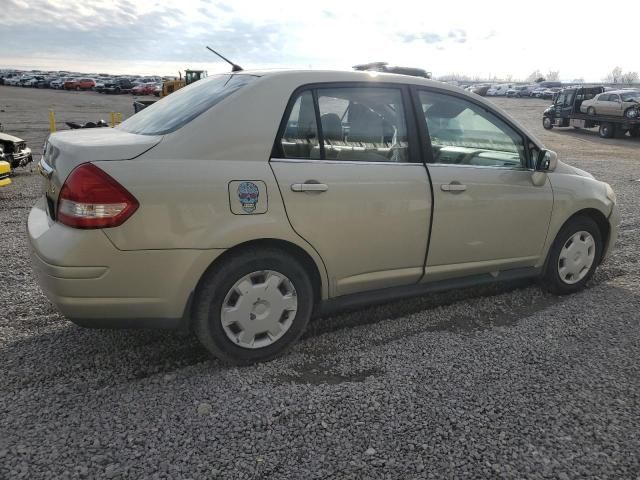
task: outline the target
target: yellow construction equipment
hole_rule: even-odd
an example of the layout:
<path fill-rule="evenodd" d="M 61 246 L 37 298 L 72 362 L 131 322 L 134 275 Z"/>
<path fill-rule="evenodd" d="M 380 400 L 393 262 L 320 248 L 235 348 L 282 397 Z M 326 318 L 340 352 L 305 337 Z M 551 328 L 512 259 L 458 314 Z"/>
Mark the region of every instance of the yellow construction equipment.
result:
<path fill-rule="evenodd" d="M 194 70 L 187 69 L 185 72 L 185 76 L 183 80 L 182 75 L 179 71 L 179 79 L 164 81 L 162 87 L 162 91 L 160 95 L 162 97 L 166 96 L 181 88 L 182 88 L 203 78 L 207 77 L 207 72 L 203 70 Z"/>

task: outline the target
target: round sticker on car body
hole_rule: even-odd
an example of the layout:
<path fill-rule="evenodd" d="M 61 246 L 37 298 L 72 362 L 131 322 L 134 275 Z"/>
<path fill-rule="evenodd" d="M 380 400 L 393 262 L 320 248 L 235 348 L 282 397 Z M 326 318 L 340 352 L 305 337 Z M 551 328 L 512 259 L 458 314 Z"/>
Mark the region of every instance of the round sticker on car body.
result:
<path fill-rule="evenodd" d="M 229 183 L 229 192 L 230 206 L 232 213 L 241 215 L 266 213 L 268 201 L 266 184 L 262 181 L 256 180 L 243 180 L 241 181 L 233 181 Z"/>

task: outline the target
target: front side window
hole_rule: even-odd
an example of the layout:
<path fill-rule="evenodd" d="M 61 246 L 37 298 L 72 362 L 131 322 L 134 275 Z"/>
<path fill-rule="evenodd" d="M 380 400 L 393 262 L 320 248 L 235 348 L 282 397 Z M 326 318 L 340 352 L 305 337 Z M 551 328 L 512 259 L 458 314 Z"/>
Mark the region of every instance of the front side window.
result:
<path fill-rule="evenodd" d="M 465 99 L 446 94 L 421 91 L 419 97 L 429 133 L 434 163 L 505 168 L 527 168 L 527 164 L 523 137 L 504 121 L 484 108 Z"/>

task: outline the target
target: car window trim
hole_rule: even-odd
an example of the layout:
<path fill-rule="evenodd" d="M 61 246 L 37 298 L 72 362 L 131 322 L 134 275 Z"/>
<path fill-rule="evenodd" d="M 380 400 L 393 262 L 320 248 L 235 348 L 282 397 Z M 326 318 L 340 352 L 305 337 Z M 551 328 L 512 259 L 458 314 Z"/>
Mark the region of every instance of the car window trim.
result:
<path fill-rule="evenodd" d="M 535 144 L 526 133 L 498 111 L 491 109 L 482 103 L 466 95 L 451 91 L 435 87 L 418 85 L 411 85 L 411 91 L 414 104 L 416 120 L 425 140 L 422 144 L 427 145 L 424 160 L 427 165 L 450 165 L 452 164 L 438 163 L 433 162 L 433 148 L 425 116 L 422 112 L 422 105 L 418 94 L 422 91 L 452 96 L 468 102 L 478 107 L 495 116 L 502 121 L 516 133 L 520 137 L 523 142 L 525 156 L 528 164 L 532 163 L 530 144 Z M 534 171 L 535 169 L 530 165 L 525 166 L 527 167 L 522 166 L 516 170 Z M 514 169 L 511 167 L 502 167 L 486 166 L 486 168 L 498 169 L 503 171 L 507 169 Z"/>
<path fill-rule="evenodd" d="M 304 91 L 312 92 L 316 117 L 318 139 L 321 151 L 321 160 L 327 160 L 324 151 L 324 139 L 320 120 L 317 90 L 322 89 L 351 88 L 381 88 L 394 89 L 400 91 L 408 140 L 408 150 L 410 162 L 352 162 L 358 164 L 364 164 L 368 163 L 377 165 L 386 164 L 394 165 L 415 164 L 421 165 L 424 163 L 420 151 L 420 144 L 417 127 L 415 123 L 415 112 L 413 112 L 410 91 L 411 85 L 402 83 L 386 82 L 382 83 L 354 81 L 340 81 L 336 82 L 317 82 L 300 85 L 293 91 L 288 100 L 287 105 L 282 116 L 278 130 L 272 146 L 270 159 L 285 159 L 283 149 L 280 141 L 284 134 L 293 107 L 297 99 Z M 350 163 L 353 161 L 334 161 L 338 163 Z M 301 158 L 294 160 L 311 161 L 313 160 Z"/>

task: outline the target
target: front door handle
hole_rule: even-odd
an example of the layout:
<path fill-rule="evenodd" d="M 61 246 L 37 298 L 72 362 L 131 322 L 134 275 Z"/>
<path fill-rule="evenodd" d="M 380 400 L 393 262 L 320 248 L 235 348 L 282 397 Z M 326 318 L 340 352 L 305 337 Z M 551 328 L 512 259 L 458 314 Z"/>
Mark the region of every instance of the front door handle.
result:
<path fill-rule="evenodd" d="M 318 183 L 297 183 L 291 185 L 291 190 L 295 192 L 325 192 L 328 190 L 328 186 L 326 184 Z"/>
<path fill-rule="evenodd" d="M 445 191 L 456 192 L 465 191 L 467 188 L 467 186 L 459 183 L 452 183 L 448 184 L 445 184 L 441 185 L 441 190 Z"/>

